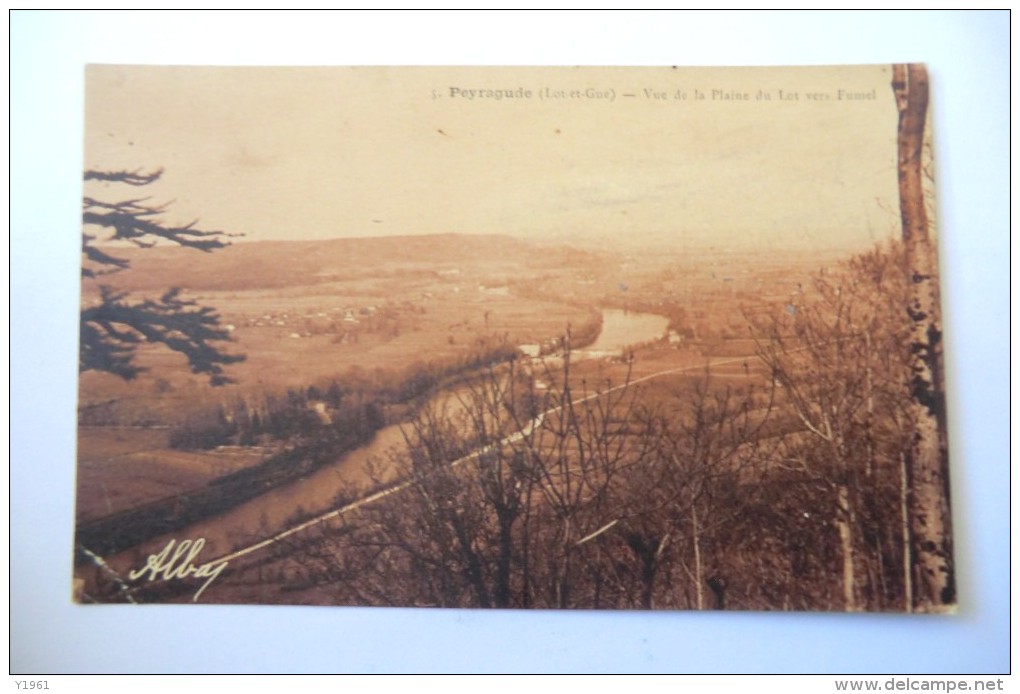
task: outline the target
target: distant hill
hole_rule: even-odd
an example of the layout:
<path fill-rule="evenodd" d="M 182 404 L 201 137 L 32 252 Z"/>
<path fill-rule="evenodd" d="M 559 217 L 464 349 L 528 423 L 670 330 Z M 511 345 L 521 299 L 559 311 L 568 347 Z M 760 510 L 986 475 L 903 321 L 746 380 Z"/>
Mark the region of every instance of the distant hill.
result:
<path fill-rule="evenodd" d="M 565 265 L 583 265 L 605 260 L 602 254 L 561 245 L 553 246 L 530 242 L 503 235 L 470 235 L 444 234 L 433 235 L 373 237 L 323 240 L 242 242 L 208 253 L 176 246 L 108 249 L 110 253 L 131 261 L 130 269 L 104 277 L 102 282 L 126 290 L 160 290 L 175 286 L 198 290 L 243 290 L 283 287 L 346 280 L 396 271 L 427 271 L 484 266 L 489 270 L 511 272 L 516 268 L 561 268 Z"/>

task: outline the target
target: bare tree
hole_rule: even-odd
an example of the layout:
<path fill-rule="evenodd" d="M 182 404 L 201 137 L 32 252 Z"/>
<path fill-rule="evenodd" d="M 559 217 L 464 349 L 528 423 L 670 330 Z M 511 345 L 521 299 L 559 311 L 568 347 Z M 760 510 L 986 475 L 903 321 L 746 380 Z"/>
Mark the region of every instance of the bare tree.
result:
<path fill-rule="evenodd" d="M 772 397 L 768 388 L 741 388 L 714 383 L 707 369 L 704 375 L 683 381 L 652 415 L 657 422 L 642 433 L 653 437 L 654 454 L 643 457 L 641 467 L 628 476 L 624 505 L 632 511 L 620 528 L 641 568 L 641 607 L 652 608 L 655 599 L 663 606 L 708 609 L 706 591 L 710 578 L 720 571 L 719 559 L 726 551 L 727 528 L 749 511 L 760 488 L 767 443 L 759 438 L 771 414 Z M 717 586 L 726 583 L 726 578 L 715 576 Z"/>
<path fill-rule="evenodd" d="M 800 509 L 790 514 L 790 533 L 796 535 L 803 519 L 824 518 L 837 547 L 842 609 L 885 608 L 891 604 L 890 596 L 902 589 L 909 591 L 910 575 L 897 569 L 896 557 L 906 549 L 898 530 L 903 519 L 893 511 L 903 487 L 899 459 L 913 425 L 907 405 L 908 335 L 899 311 L 907 290 L 898 266 L 903 252 L 896 245 L 857 256 L 845 265 L 819 274 L 809 286 L 803 287 L 768 325 L 757 328 L 769 338 L 761 344 L 760 355 L 782 392 L 776 409 L 788 420 L 782 425 L 782 447 L 776 461 L 790 490 L 800 496 Z"/>
<path fill-rule="evenodd" d="M 541 393 L 535 389 L 535 373 L 517 363 L 482 373 L 473 383 L 458 387 L 452 395 L 434 397 L 407 428 L 407 451 L 396 455 L 390 464 L 390 480 L 400 480 L 398 491 L 349 515 L 342 530 L 325 531 L 318 550 L 305 553 L 320 568 L 319 577 L 347 600 L 356 602 L 488 607 L 584 607 L 638 606 L 628 588 L 633 573 L 620 564 L 630 556 L 620 536 L 611 536 L 611 530 L 634 511 L 625 505 L 624 478 L 651 449 L 640 430 L 641 420 L 633 416 L 634 396 L 627 383 L 590 386 L 584 378 L 571 382 L 570 357 L 540 376 L 549 380 L 556 371 L 560 377 Z M 386 585 L 386 597 L 365 587 Z"/>

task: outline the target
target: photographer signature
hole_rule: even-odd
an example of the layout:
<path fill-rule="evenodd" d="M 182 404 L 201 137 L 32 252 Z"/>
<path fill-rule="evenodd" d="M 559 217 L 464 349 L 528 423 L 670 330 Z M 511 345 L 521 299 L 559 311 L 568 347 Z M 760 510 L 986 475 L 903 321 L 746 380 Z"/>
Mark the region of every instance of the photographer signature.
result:
<path fill-rule="evenodd" d="M 200 578 L 207 578 L 191 600 L 196 603 L 205 589 L 216 579 L 227 566 L 228 562 L 224 561 L 197 564 L 198 558 L 205 544 L 204 538 L 179 541 L 172 538 L 160 552 L 148 555 L 145 567 L 131 571 L 128 575 L 130 580 L 134 581 L 148 574 L 148 581 Z"/>

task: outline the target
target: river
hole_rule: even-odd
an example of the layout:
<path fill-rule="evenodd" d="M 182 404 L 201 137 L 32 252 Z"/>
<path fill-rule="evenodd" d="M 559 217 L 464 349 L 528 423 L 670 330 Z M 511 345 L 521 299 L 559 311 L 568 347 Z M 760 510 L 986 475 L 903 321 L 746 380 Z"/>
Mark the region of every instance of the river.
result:
<path fill-rule="evenodd" d="M 654 314 L 642 313 L 617 309 L 602 309 L 602 329 L 594 343 L 583 350 L 589 352 L 611 354 L 618 354 L 627 347 L 665 337 L 669 321 L 666 317 Z"/>
<path fill-rule="evenodd" d="M 270 536 L 296 524 L 295 516 L 300 512 L 307 516 L 328 511 L 333 507 L 335 498 L 353 486 L 367 486 L 371 481 L 365 467 L 371 459 L 383 467 L 393 453 L 404 449 L 405 439 L 400 425 L 391 425 L 378 431 L 370 443 L 339 458 L 335 463 L 321 467 L 304 478 L 269 491 L 221 514 L 205 519 L 173 533 L 146 541 L 139 546 L 107 558 L 108 563 L 120 572 L 143 564 L 147 555 L 158 552 L 172 539 L 204 538 L 203 559 L 223 556 L 238 548 Z M 662 316 L 615 309 L 603 309 L 602 329 L 596 341 L 583 351 L 588 355 L 619 354 L 624 348 L 660 338 L 665 334 L 668 320 Z M 455 399 L 445 396 L 448 405 Z"/>

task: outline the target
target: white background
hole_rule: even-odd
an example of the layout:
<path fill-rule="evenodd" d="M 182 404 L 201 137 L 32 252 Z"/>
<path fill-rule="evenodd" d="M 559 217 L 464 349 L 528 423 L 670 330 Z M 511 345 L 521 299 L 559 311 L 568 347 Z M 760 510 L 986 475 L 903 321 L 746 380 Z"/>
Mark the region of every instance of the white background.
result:
<path fill-rule="evenodd" d="M 1005 13 L 816 12 L 812 13 L 405 13 L 83 13 L 18 11 L 11 15 L 11 281 L 10 666 L 13 673 L 107 672 L 840 672 L 1005 672 L 1009 670 L 1009 93 L 1009 16 Z M 885 63 L 928 62 L 933 96 L 955 523 L 961 606 L 956 616 L 543 612 L 191 606 L 75 606 L 70 601 L 73 513 L 83 68 L 86 62 L 173 64 L 708 65 Z"/>

